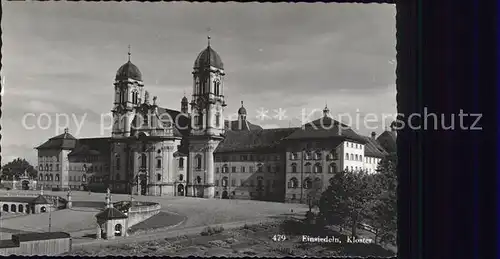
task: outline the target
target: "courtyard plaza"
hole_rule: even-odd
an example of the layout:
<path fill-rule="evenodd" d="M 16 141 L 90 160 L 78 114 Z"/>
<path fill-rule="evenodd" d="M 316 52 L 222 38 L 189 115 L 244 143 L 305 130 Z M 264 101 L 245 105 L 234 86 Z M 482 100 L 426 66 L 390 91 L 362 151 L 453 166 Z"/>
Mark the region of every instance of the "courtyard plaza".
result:
<path fill-rule="evenodd" d="M 132 196 L 134 201 L 143 201 L 156 202 L 161 205 L 161 213 L 133 227 L 146 229 L 152 228 L 170 230 L 193 228 L 217 224 L 227 224 L 288 214 L 292 211 L 303 216 L 308 209 L 306 205 L 302 204 L 281 203 L 247 200 L 209 199 L 188 197 Z M 90 238 L 95 232 L 96 220 L 94 216 L 98 213 L 99 209 L 104 207 L 105 193 L 92 193 L 81 191 L 72 191 L 73 208 L 60 210 L 49 213 L 2 217 L 0 224 L 0 233 L 2 239 L 10 238 L 11 234 L 30 232 L 44 232 L 49 230 L 49 216 L 51 224 L 51 231 L 62 231 L 70 233 L 76 241 Z M 31 191 L 12 190 L 8 191 L 0 191 L 0 196 L 11 196 L 33 194 L 39 194 L 41 191 Z M 123 201 L 130 201 L 130 195 L 118 194 L 112 194 L 112 202 Z M 67 192 L 44 191 L 44 195 L 53 195 L 66 198 Z"/>

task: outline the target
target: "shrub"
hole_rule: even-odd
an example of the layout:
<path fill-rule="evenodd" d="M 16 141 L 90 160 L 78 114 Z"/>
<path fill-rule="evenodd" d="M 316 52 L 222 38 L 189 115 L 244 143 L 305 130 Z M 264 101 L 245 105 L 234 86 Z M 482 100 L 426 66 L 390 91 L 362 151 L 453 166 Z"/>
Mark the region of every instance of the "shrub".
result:
<path fill-rule="evenodd" d="M 209 226 L 205 227 L 200 234 L 203 236 L 210 236 L 215 234 L 220 233 L 224 231 L 224 229 L 222 225 L 218 226 L 212 227 Z"/>

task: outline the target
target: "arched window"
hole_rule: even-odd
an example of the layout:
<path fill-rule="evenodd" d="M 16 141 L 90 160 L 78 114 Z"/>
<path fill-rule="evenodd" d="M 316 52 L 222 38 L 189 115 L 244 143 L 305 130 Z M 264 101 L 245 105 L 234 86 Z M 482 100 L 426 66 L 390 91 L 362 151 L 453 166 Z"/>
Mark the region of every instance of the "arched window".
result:
<path fill-rule="evenodd" d="M 39 176 L 39 180 L 42 181 L 43 181 L 43 175 L 41 173 Z"/>
<path fill-rule="evenodd" d="M 321 159 L 321 152 L 319 151 L 318 150 L 315 154 L 315 159 L 317 160 Z"/>
<path fill-rule="evenodd" d="M 304 181 L 304 188 L 306 189 L 310 189 L 312 186 L 312 182 L 310 178 L 306 178 Z"/>
<path fill-rule="evenodd" d="M 52 174 L 50 174 L 49 177 L 50 177 L 50 181 L 53 181 L 54 179 Z"/>
<path fill-rule="evenodd" d="M 144 126 L 148 126 L 149 124 L 149 113 L 147 113 L 143 115 L 143 124 Z"/>
<path fill-rule="evenodd" d="M 354 171 L 353 166 L 351 166 L 351 171 Z"/>
<path fill-rule="evenodd" d="M 157 162 L 156 167 L 157 169 L 161 169 L 162 167 L 162 162 L 161 158 L 157 158 Z"/>
<path fill-rule="evenodd" d="M 305 171 L 306 173 L 310 173 L 311 171 L 311 165 L 309 162 L 305 164 Z"/>
<path fill-rule="evenodd" d="M 119 181 L 120 181 L 120 174 L 116 174 L 116 180 Z"/>
<path fill-rule="evenodd" d="M 222 187 L 227 187 L 228 183 L 228 178 L 227 177 L 223 177 L 222 180 Z"/>
<path fill-rule="evenodd" d="M 195 164 L 196 169 L 200 170 L 202 167 L 202 159 L 201 154 L 200 156 L 199 154 L 195 156 L 195 160 L 196 166 Z"/>
<path fill-rule="evenodd" d="M 216 127 L 219 127 L 220 125 L 220 115 L 218 112 L 216 115 Z"/>
<path fill-rule="evenodd" d="M 120 163 L 121 165 L 120 157 L 118 154 L 116 157 L 116 161 L 115 161 L 116 163 L 115 168 L 116 166 L 116 170 L 120 170 Z"/>
<path fill-rule="evenodd" d="M 297 165 L 294 163 L 292 163 L 291 167 L 292 173 L 296 173 L 297 171 Z"/>
<path fill-rule="evenodd" d="M 16 212 L 17 210 L 17 206 L 15 204 L 11 204 L 11 212 Z"/>
<path fill-rule="evenodd" d="M 43 169 L 43 164 L 40 164 L 39 166 L 39 170 L 43 171 L 44 167 Z"/>
<path fill-rule="evenodd" d="M 311 158 L 311 152 L 310 151 L 306 151 L 305 154 L 305 158 L 306 160 L 310 160 Z"/>
<path fill-rule="evenodd" d="M 196 78 L 195 83 L 195 94 L 200 94 L 200 91 L 199 80 L 200 79 Z"/>
<path fill-rule="evenodd" d="M 359 161 L 358 155 L 356 153 L 355 157 L 355 161 Z"/>
<path fill-rule="evenodd" d="M 314 184 L 314 188 L 321 189 L 322 185 L 322 182 L 320 178 L 318 176 L 316 179 L 315 177 Z"/>
<path fill-rule="evenodd" d="M 45 166 L 45 171 L 49 171 L 49 167 L 47 163 Z"/>
<path fill-rule="evenodd" d="M 224 164 L 222 168 L 222 173 L 227 173 L 228 171 L 228 165 L 226 164 Z"/>
<path fill-rule="evenodd" d="M 161 174 L 157 174 L 157 181 L 161 181 L 162 177 L 162 175 Z"/>
<path fill-rule="evenodd" d="M 296 152 L 292 152 L 290 155 L 290 159 L 293 160 L 297 160 L 298 158 L 298 154 Z"/>
<path fill-rule="evenodd" d="M 45 176 L 45 180 L 48 181 L 50 180 L 50 178 L 49 174 L 46 174 Z"/>
<path fill-rule="evenodd" d="M 60 181 L 59 174 L 56 174 L 55 177 L 55 181 Z"/>
<path fill-rule="evenodd" d="M 350 154 L 346 153 L 345 160 L 349 160 L 349 155 Z"/>
<path fill-rule="evenodd" d="M 181 168 L 182 169 L 184 165 L 184 158 L 180 157 L 182 158 L 179 158 L 179 168 Z"/>
<path fill-rule="evenodd" d="M 359 155 L 359 161 L 363 161 L 363 159 L 362 155 Z"/>
<path fill-rule="evenodd" d="M 196 178 L 197 183 L 200 184 L 201 182 L 201 178 L 202 177 L 198 176 Z"/>
<path fill-rule="evenodd" d="M 263 164 L 260 164 L 260 162 L 257 166 L 257 172 L 263 172 Z"/>
<path fill-rule="evenodd" d="M 354 158 L 353 154 L 350 154 L 350 160 L 354 160 Z"/>
<path fill-rule="evenodd" d="M 317 162 L 314 166 L 314 173 L 321 173 L 322 171 L 322 166 L 318 163 Z"/>
<path fill-rule="evenodd" d="M 179 177 L 179 181 L 183 181 L 183 174 L 180 174 Z"/>
<path fill-rule="evenodd" d="M 329 166 L 329 173 L 336 173 L 336 163 L 331 163 Z"/>
<path fill-rule="evenodd" d="M 134 104 L 138 104 L 138 93 L 137 91 L 133 91 L 132 96 L 132 103 Z"/>
<path fill-rule="evenodd" d="M 262 176 L 258 176 L 260 177 L 257 177 L 257 185 L 258 187 L 262 187 L 263 185 L 263 180 L 264 180 Z"/>
<path fill-rule="evenodd" d="M 141 154 L 141 166 L 144 170 L 147 166 L 147 158 L 146 154 Z"/>

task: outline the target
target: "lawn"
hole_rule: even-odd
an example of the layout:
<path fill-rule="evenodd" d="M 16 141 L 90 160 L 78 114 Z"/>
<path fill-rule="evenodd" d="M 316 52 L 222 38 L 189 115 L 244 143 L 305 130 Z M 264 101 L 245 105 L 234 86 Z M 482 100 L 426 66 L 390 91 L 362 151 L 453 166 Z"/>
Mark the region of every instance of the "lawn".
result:
<path fill-rule="evenodd" d="M 290 224 L 283 221 L 270 222 L 238 228 L 207 236 L 203 236 L 199 234 L 191 236 L 182 236 L 140 243 L 113 245 L 102 247 L 88 247 L 75 250 L 68 255 L 102 256 L 109 255 L 138 256 L 179 256 L 183 257 L 194 256 L 200 256 L 204 257 L 215 256 L 235 257 L 254 256 L 284 257 L 291 256 L 329 257 L 334 256 L 394 256 L 393 253 L 375 244 L 349 244 L 345 242 L 341 244 L 323 243 L 308 243 L 302 242 L 301 235 L 307 232 L 296 233 L 304 228 L 293 224 L 303 224 L 297 222 Z M 271 237 L 281 233 L 286 233 L 287 241 L 273 241 Z M 340 239 L 346 240 L 345 236 L 335 232 L 324 233 L 322 235 L 336 236 Z M 295 229 L 287 229 L 291 227 Z"/>

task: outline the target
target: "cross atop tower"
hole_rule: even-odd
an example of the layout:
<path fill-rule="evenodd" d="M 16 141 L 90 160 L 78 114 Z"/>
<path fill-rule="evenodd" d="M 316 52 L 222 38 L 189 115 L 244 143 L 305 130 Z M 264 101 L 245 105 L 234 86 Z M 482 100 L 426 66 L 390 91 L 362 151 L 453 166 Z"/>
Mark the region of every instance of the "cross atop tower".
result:
<path fill-rule="evenodd" d="M 210 42 L 211 38 L 210 33 L 211 29 L 209 26 L 207 29 L 207 34 L 208 46 L 210 46 Z"/>
<path fill-rule="evenodd" d="M 129 43 L 128 48 L 128 60 L 130 63 L 131 49 L 130 51 L 131 47 Z"/>

